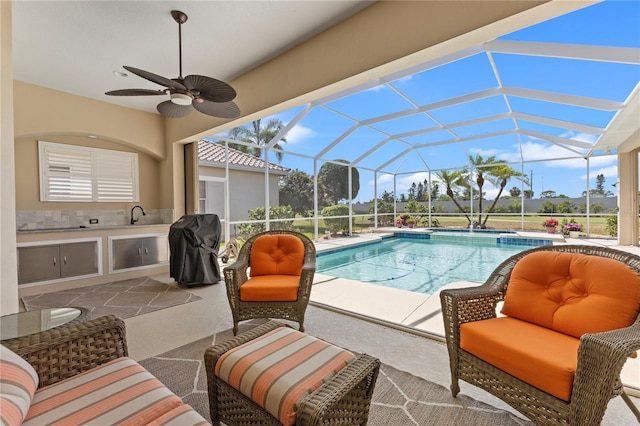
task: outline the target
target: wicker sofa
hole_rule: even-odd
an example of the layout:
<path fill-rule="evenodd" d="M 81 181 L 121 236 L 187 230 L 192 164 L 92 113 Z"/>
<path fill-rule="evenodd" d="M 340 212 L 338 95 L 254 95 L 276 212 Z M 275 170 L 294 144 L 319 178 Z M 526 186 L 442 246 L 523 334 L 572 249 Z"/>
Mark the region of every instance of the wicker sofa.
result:
<path fill-rule="evenodd" d="M 110 314 L 87 322 L 60 327 L 47 331 L 3 342 L 0 373 L 0 408 L 3 424 L 43 425 L 59 422 L 66 425 L 81 424 L 123 424 L 206 425 L 208 422 L 137 363 L 128 357 L 124 322 Z"/>
<path fill-rule="evenodd" d="M 623 391 L 619 377 L 623 365 L 640 347 L 640 256 L 603 247 L 566 245 L 535 248 L 515 255 L 500 264 L 483 285 L 471 288 L 442 290 L 441 300 L 452 379 L 451 391 L 455 397 L 460 390 L 458 380 L 464 380 L 497 396 L 540 425 L 566 424 L 583 426 L 600 424 L 610 398 L 621 395 L 640 420 L 640 414 Z M 504 302 L 501 312 L 505 316 L 498 316 L 496 310 L 498 302 Z"/>

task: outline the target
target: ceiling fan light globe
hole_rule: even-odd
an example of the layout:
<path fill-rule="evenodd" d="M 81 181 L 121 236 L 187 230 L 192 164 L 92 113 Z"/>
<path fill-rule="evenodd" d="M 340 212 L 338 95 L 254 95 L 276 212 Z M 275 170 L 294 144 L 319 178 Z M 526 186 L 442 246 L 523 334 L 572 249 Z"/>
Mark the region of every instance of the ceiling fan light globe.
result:
<path fill-rule="evenodd" d="M 192 101 L 192 97 L 186 94 L 180 93 L 172 93 L 171 96 L 171 102 L 178 105 L 191 105 Z"/>

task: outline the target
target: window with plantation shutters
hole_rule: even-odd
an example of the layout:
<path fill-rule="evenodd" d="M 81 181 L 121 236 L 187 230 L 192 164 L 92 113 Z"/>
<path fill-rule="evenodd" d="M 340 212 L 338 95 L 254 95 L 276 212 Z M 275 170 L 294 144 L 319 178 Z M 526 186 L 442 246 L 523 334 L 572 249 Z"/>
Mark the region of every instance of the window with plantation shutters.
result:
<path fill-rule="evenodd" d="M 138 159 L 137 154 L 133 153 L 39 141 L 40 172 L 40 201 L 83 202 L 139 202 L 138 187 Z"/>

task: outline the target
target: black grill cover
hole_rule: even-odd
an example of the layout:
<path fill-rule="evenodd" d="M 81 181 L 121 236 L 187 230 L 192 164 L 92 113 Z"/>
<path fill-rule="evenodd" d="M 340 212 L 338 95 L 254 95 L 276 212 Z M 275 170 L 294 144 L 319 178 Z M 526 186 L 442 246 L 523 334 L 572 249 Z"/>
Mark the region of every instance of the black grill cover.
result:
<path fill-rule="evenodd" d="M 192 284 L 214 284 L 220 280 L 220 272 L 217 260 L 221 233 L 221 224 L 217 214 L 195 214 L 193 215 L 185 215 L 171 225 L 169 233 L 170 255 L 170 275 L 177 283 Z"/>

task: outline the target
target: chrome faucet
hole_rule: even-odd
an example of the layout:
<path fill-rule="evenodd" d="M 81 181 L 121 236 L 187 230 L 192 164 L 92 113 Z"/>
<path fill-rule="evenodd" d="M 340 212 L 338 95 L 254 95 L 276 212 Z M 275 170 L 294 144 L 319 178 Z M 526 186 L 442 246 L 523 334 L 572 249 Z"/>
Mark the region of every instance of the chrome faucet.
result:
<path fill-rule="evenodd" d="M 134 219 L 134 218 L 133 214 L 135 209 L 138 208 L 141 210 L 143 216 L 147 215 L 146 214 L 141 206 L 137 205 L 131 209 L 131 219 L 130 224 L 133 225 L 140 219 Z"/>

